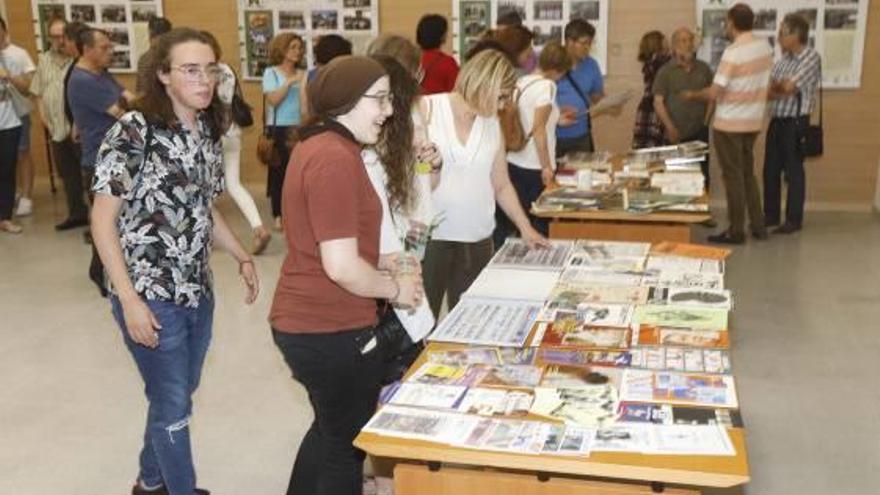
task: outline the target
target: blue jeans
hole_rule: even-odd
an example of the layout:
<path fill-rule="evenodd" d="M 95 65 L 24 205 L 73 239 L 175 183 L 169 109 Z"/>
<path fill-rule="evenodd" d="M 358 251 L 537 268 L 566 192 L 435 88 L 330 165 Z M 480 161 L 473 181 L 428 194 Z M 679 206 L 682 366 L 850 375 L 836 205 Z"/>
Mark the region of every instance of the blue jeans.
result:
<path fill-rule="evenodd" d="M 112 312 L 121 330 L 126 344 L 133 357 L 145 384 L 145 391 L 149 404 L 143 447 L 140 454 L 140 480 L 148 487 L 164 485 L 170 495 L 193 495 L 196 483 L 188 425 L 192 411 L 192 394 L 196 390 L 211 337 L 214 301 L 208 297 L 202 297 L 197 308 L 188 308 L 168 302 L 146 302 L 160 323 L 159 346 L 153 350 L 132 341 L 126 328 L 121 304 L 115 295 L 112 299 Z"/>

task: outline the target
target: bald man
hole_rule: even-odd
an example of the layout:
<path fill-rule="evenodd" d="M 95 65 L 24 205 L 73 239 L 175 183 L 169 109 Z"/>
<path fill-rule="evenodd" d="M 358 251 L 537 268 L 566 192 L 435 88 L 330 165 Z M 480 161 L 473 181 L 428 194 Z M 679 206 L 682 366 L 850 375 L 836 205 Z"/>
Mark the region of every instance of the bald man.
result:
<path fill-rule="evenodd" d="M 708 120 L 713 104 L 698 100 L 685 100 L 680 97 L 681 92 L 687 90 L 699 91 L 710 86 L 713 80 L 713 74 L 708 64 L 695 58 L 696 46 L 696 34 L 686 28 L 678 28 L 672 36 L 673 58 L 658 71 L 653 85 L 654 107 L 665 128 L 667 140 L 671 143 L 685 142 L 694 140 L 709 141 Z M 701 164 L 707 191 L 709 186 L 708 158 Z"/>

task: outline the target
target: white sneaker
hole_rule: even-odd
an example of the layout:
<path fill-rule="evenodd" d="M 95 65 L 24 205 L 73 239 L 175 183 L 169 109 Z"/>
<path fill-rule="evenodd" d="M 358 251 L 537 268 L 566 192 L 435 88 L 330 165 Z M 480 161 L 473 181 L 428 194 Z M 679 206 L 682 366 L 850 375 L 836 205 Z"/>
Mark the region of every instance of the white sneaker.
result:
<path fill-rule="evenodd" d="M 18 203 L 18 205 L 15 211 L 15 216 L 21 217 L 24 216 L 30 216 L 33 212 L 33 203 L 31 199 L 26 197 L 21 197 Z"/>

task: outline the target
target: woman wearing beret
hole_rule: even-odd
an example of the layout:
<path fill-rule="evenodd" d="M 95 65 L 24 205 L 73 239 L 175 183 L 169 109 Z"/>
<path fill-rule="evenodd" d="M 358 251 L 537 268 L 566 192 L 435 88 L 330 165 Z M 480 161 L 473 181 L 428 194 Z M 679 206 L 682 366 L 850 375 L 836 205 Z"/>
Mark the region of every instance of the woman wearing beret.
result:
<path fill-rule="evenodd" d="M 417 307 L 421 301 L 421 281 L 415 277 L 392 278 L 384 274 L 379 245 L 382 208 L 361 158 L 361 146 L 375 144 L 385 121 L 392 113 L 389 79 L 380 63 L 365 57 L 344 56 L 323 67 L 307 90 L 313 121 L 302 128 L 291 157 L 292 164 L 284 182 L 282 215 L 289 254 L 283 264 L 270 315 L 273 338 L 296 379 L 306 388 L 316 417 L 302 442 L 292 471 L 288 494 L 362 494 L 364 452 L 352 446 L 353 439 L 374 413 L 386 367 L 386 347 L 378 330 L 377 299 L 384 299 L 399 307 Z"/>

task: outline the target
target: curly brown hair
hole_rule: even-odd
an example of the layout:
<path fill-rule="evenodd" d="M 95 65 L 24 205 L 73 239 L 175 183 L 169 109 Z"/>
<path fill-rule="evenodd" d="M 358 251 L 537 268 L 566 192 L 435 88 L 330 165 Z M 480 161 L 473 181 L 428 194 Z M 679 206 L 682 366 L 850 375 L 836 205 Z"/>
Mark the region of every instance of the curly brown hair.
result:
<path fill-rule="evenodd" d="M 132 103 L 132 108 L 142 113 L 147 121 L 156 125 L 172 128 L 180 125 L 179 120 L 173 109 L 172 103 L 165 86 L 159 78 L 158 73 L 168 73 L 171 69 L 170 55 L 173 48 L 180 44 L 193 41 L 202 43 L 210 47 L 211 43 L 203 34 L 196 30 L 188 28 L 175 28 L 158 38 L 154 50 L 154 55 L 148 59 L 146 74 L 150 75 L 144 83 L 144 90 L 141 96 Z M 212 140 L 219 140 L 228 126 L 228 113 L 225 107 L 219 99 L 215 91 L 211 102 L 207 108 L 203 110 Z"/>
<path fill-rule="evenodd" d="M 414 127 L 412 120 L 411 109 L 420 92 L 419 83 L 405 67 L 392 57 L 384 55 L 375 55 L 371 57 L 382 65 L 389 77 L 392 97 L 393 114 L 385 121 L 376 148 L 388 178 L 387 187 L 390 209 L 410 212 L 415 203 L 416 195 L 413 187 L 415 154 L 413 150 Z"/>
<path fill-rule="evenodd" d="M 299 41 L 301 45 L 305 48 L 305 43 L 303 39 L 300 35 L 293 33 L 288 32 L 278 34 L 270 41 L 268 49 L 269 50 L 268 63 L 269 66 L 273 66 L 280 65 L 284 60 L 291 43 L 295 40 Z"/>

